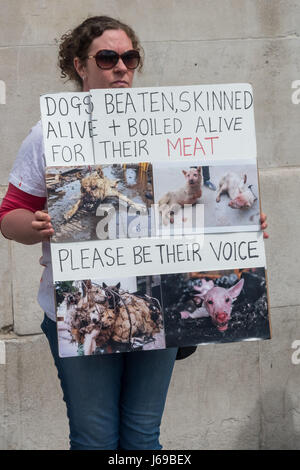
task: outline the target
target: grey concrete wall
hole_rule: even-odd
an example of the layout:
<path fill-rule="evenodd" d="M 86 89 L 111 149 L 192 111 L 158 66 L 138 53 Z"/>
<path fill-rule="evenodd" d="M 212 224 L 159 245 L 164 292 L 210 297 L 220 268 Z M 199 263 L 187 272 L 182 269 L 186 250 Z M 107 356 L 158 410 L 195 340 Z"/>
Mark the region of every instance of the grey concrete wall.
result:
<path fill-rule="evenodd" d="M 300 179 L 299 151 L 300 143 L 299 130 L 300 106 L 291 102 L 291 82 L 300 78 L 300 0 L 102 0 L 63 0 L 0 0 L 0 79 L 6 83 L 6 104 L 0 104 L 1 165 L 0 170 L 0 199 L 6 191 L 8 175 L 21 141 L 39 118 L 39 94 L 73 89 L 70 84 L 63 84 L 56 66 L 57 47 L 55 39 L 90 15 L 105 14 L 118 17 L 132 25 L 142 40 L 146 55 L 144 73 L 136 77 L 135 86 L 148 86 L 242 82 L 250 82 L 254 88 L 258 157 L 263 209 L 268 215 L 270 239 L 266 243 L 273 337 L 271 341 L 205 346 L 199 347 L 196 354 L 176 364 L 170 388 L 161 430 L 161 441 L 166 449 L 300 449 L 300 365 L 292 364 L 292 343 L 300 337 L 299 215 Z M 42 313 L 35 299 L 41 273 L 38 263 L 40 246 L 26 247 L 1 239 L 0 252 L 0 339 L 6 345 L 6 364 L 0 364 L 0 449 L 68 449 L 68 430 L 66 413 L 56 372 L 44 337 L 40 329 Z"/>

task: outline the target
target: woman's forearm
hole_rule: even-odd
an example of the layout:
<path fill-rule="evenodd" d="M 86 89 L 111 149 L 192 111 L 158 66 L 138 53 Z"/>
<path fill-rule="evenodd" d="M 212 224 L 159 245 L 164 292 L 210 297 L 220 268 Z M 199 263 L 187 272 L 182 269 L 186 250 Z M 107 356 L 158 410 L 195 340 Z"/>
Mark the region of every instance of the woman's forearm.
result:
<path fill-rule="evenodd" d="M 28 245 L 32 245 L 41 242 L 44 238 L 41 232 L 38 231 L 32 227 L 32 223 L 35 219 L 35 214 L 29 210 L 23 209 L 18 208 L 7 213 L 2 220 L 1 225 L 1 231 L 4 236 L 17 242 L 22 243 Z"/>

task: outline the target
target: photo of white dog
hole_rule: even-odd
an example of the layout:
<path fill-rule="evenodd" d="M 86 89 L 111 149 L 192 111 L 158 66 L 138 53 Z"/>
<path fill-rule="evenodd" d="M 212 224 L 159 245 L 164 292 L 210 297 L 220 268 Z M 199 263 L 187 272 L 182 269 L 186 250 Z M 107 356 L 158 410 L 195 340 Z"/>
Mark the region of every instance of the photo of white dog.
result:
<path fill-rule="evenodd" d="M 159 234 L 169 234 L 170 232 L 176 234 L 184 234 L 193 233 L 198 229 L 199 231 L 203 230 L 203 206 L 202 202 L 203 186 L 202 168 L 201 165 L 189 165 L 189 163 L 174 162 L 170 165 L 169 163 L 161 163 L 153 165 L 153 179 L 154 193 L 155 213 L 156 229 Z"/>

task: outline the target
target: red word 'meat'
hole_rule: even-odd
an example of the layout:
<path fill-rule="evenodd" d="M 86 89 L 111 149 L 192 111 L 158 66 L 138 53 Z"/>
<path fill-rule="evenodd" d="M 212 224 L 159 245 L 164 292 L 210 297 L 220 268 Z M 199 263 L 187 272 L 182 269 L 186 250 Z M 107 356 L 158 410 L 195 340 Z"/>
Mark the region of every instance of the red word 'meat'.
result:
<path fill-rule="evenodd" d="M 219 139 L 218 135 L 213 137 L 205 137 L 204 139 L 205 141 L 210 141 L 210 151 L 207 147 L 205 152 L 205 146 L 209 145 L 208 142 L 201 143 L 200 139 L 198 137 L 194 138 L 190 137 L 182 138 L 178 138 L 175 144 L 169 139 L 167 139 L 168 153 L 169 158 L 172 150 L 177 152 L 177 155 L 184 156 L 199 156 L 199 151 L 202 156 L 206 156 L 206 150 L 209 153 L 212 155 L 214 154 L 214 139 Z"/>

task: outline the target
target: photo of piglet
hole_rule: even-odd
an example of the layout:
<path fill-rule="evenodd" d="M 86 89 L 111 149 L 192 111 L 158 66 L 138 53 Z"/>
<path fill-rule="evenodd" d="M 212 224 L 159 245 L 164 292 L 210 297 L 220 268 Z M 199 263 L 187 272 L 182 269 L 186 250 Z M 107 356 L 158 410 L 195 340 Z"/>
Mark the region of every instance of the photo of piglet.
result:
<path fill-rule="evenodd" d="M 162 275 L 163 304 L 165 323 L 166 343 L 168 348 L 175 345 L 184 346 L 215 342 L 230 342 L 254 339 L 270 339 L 269 314 L 265 268 L 252 268 L 248 269 L 238 269 L 227 271 L 214 271 L 197 273 Z M 174 283 L 178 287 L 174 293 Z"/>

